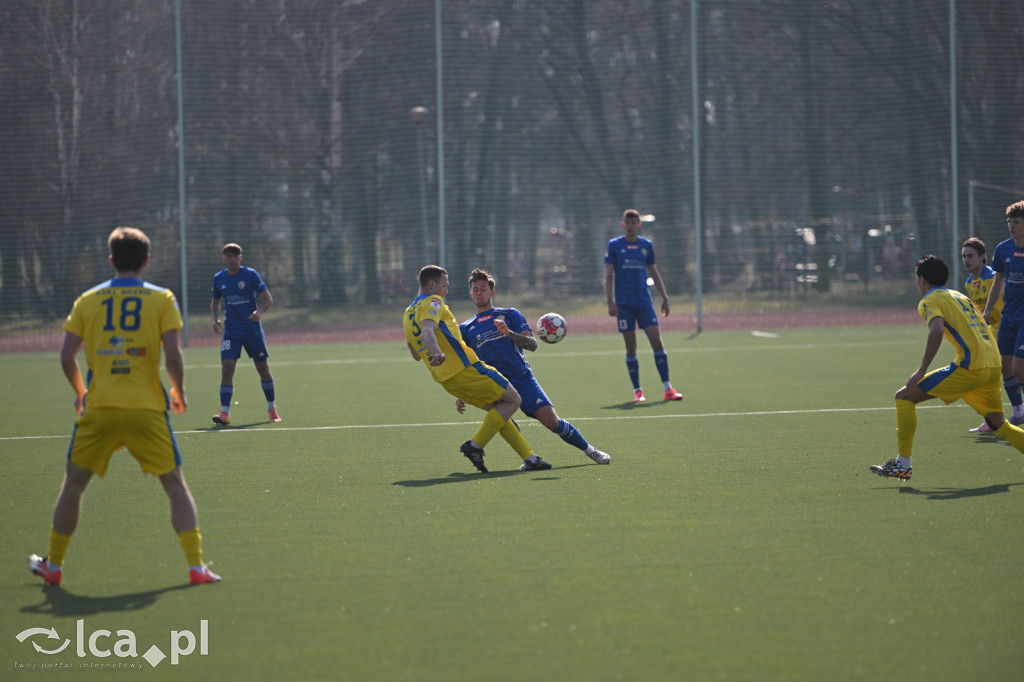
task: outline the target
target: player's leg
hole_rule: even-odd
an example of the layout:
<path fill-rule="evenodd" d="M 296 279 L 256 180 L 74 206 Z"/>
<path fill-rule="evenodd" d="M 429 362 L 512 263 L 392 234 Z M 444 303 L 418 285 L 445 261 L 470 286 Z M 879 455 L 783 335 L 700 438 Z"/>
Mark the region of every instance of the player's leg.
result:
<path fill-rule="evenodd" d="M 190 584 L 201 584 L 221 581 L 220 576 L 212 573 L 203 561 L 202 538 L 198 523 L 198 512 L 193 498 L 180 467 L 176 467 L 171 471 L 158 477 L 169 500 L 172 526 L 178 536 L 179 542 L 189 567 Z"/>
<path fill-rule="evenodd" d="M 938 397 L 929 393 L 944 378 L 950 376 L 953 366 L 930 372 L 917 386 L 910 388 L 903 386 L 895 393 L 894 400 L 897 416 L 897 457 L 881 465 L 872 465 L 869 470 L 883 477 L 892 477 L 908 480 L 912 475 L 911 457 L 917 426 L 916 404 Z"/>
<path fill-rule="evenodd" d="M 636 322 L 634 313 L 631 309 L 624 307 L 619 307 L 617 321 L 619 330 L 624 341 L 625 349 L 625 361 L 628 373 L 633 389 L 635 402 L 643 402 L 645 398 L 639 381 L 639 365 L 637 354 Z"/>
<path fill-rule="evenodd" d="M 57 501 L 54 508 L 51 528 L 49 533 L 48 550 L 46 557 L 35 555 L 29 556 L 29 567 L 32 572 L 41 577 L 49 584 L 59 585 L 61 581 L 63 566 L 71 538 L 77 527 L 80 515 L 82 497 L 94 472 L 79 466 L 68 460 L 66 464 L 65 475 Z"/>
<path fill-rule="evenodd" d="M 221 358 L 222 375 L 219 388 L 220 410 L 218 414 L 213 416 L 214 423 L 221 424 L 230 424 L 230 407 L 233 395 L 233 379 L 237 361 L 241 351 L 241 346 L 238 342 L 225 338 L 222 343 Z"/>
<path fill-rule="evenodd" d="M 669 378 L 669 371 L 668 356 L 663 344 L 657 319 L 652 307 L 650 312 L 653 316 L 652 324 L 644 325 L 644 330 L 651 345 L 657 370 L 662 381 L 665 400 L 682 400 L 683 396 L 680 392 L 673 388 Z"/>
<path fill-rule="evenodd" d="M 270 421 L 275 422 L 280 422 L 281 420 L 276 408 L 274 379 L 269 369 L 269 365 L 266 361 L 262 362 L 258 361 L 254 363 L 261 380 L 261 387 L 264 393 L 267 403 L 267 408 Z"/>
<path fill-rule="evenodd" d="M 547 404 L 528 415 L 538 421 L 568 444 L 582 451 L 597 463 L 602 464 L 608 464 L 611 460 L 609 455 L 597 449 L 586 440 L 573 424 L 559 417 L 553 405 Z"/>

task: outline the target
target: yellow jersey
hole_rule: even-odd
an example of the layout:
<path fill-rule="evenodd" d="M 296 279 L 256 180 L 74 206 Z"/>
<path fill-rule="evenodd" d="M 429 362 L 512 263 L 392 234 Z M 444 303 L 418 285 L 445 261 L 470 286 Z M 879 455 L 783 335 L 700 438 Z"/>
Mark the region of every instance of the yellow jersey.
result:
<path fill-rule="evenodd" d="M 985 310 L 990 290 L 996 273 L 990 266 L 984 266 L 981 271 L 980 276 L 969 275 L 965 283 L 965 292 L 982 313 Z M 991 313 L 990 326 L 997 331 L 1003 305 L 1003 296 L 1001 293 Z"/>
<path fill-rule="evenodd" d="M 167 408 L 167 398 L 160 380 L 162 333 L 182 328 L 183 324 L 175 297 L 170 290 L 133 278 L 115 278 L 86 291 L 76 301 L 62 328 L 83 339 L 88 368 L 86 410 L 106 408 L 144 409 L 164 412 Z"/>
<path fill-rule="evenodd" d="M 956 350 L 954 364 L 962 368 L 971 370 L 1001 367 L 1001 358 L 995 340 L 995 336 L 969 298 L 960 292 L 949 289 L 936 287 L 928 291 L 918 304 L 918 312 L 927 323 L 937 316 L 944 319 L 944 337 Z"/>
<path fill-rule="evenodd" d="M 454 376 L 465 368 L 479 362 L 478 355 L 464 343 L 456 320 L 442 297 L 435 295 L 420 295 L 406 309 L 403 324 L 407 342 L 426 364 L 435 380 L 440 383 Z M 421 322 L 426 319 L 433 320 L 437 325 L 435 335 L 440 349 L 446 356 L 445 362 L 438 366 L 429 365 L 430 356 L 422 337 Z"/>

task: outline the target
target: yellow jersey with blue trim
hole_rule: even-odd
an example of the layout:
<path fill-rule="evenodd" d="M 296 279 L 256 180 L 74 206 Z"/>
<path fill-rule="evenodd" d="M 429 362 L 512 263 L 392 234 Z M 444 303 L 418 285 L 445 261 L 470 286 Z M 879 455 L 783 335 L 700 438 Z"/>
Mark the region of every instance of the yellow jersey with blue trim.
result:
<path fill-rule="evenodd" d="M 970 274 L 965 282 L 965 292 L 982 313 L 985 309 L 996 272 L 992 268 L 986 265 L 982 269 L 978 277 Z M 993 330 L 997 330 L 1004 302 L 1002 292 L 991 312 L 990 325 Z"/>
<path fill-rule="evenodd" d="M 160 378 L 162 336 L 165 331 L 182 329 L 183 323 L 174 295 L 170 290 L 133 278 L 115 278 L 102 283 L 85 292 L 76 301 L 62 328 L 83 339 L 88 370 L 86 382 L 87 392 L 84 409 L 116 408 L 166 411 L 168 403 Z"/>
<path fill-rule="evenodd" d="M 918 312 L 927 324 L 935 317 L 942 317 L 944 324 L 944 337 L 957 350 L 953 363 L 961 368 L 972 370 L 1001 367 L 1001 358 L 992 331 L 970 299 L 960 292 L 945 288 L 937 287 L 931 289 L 923 296 L 918 305 Z"/>
<path fill-rule="evenodd" d="M 456 375 L 466 367 L 479 362 L 478 356 L 462 339 L 458 324 L 442 297 L 435 295 L 420 295 L 406 309 L 403 324 L 407 342 L 426 364 L 435 380 L 440 383 Z M 423 341 L 421 323 L 428 319 L 434 321 L 437 325 L 434 333 L 441 351 L 447 358 L 441 365 L 433 366 L 429 364 L 430 357 L 427 347 Z"/>

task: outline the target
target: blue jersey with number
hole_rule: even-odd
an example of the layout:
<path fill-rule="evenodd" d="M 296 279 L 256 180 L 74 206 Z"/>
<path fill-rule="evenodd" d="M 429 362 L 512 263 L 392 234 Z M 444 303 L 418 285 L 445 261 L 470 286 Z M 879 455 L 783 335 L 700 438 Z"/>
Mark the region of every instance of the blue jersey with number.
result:
<path fill-rule="evenodd" d="M 256 270 L 243 266 L 232 276 L 226 268 L 215 274 L 213 281 L 212 296 L 214 300 L 223 298 L 225 311 L 224 338 L 243 336 L 254 332 L 262 335 L 262 324 L 248 319 L 251 314 L 258 309 L 258 295 L 268 288 Z"/>
<path fill-rule="evenodd" d="M 1019 324 L 1024 322 L 1024 248 L 1018 248 L 1011 238 L 997 245 L 993 255 L 992 266 L 996 273 L 1003 273 L 1004 279 L 1003 306 L 1001 319 L 1012 321 Z"/>
<path fill-rule="evenodd" d="M 523 351 L 510 339 L 498 331 L 494 323 L 496 319 L 503 319 L 511 332 L 520 333 L 531 329 L 531 325 L 517 309 L 492 307 L 489 311 L 479 313 L 459 325 L 463 341 L 475 351 L 480 359 L 497 370 L 515 385 L 515 379 L 524 376 L 533 377 L 529 363 L 525 360 Z"/>
<path fill-rule="evenodd" d="M 648 276 L 647 266 L 655 264 L 654 248 L 652 242 L 643 237 L 638 236 L 635 242 L 629 242 L 624 235 L 608 241 L 605 256 L 605 263 L 614 265 L 614 299 L 617 306 L 639 307 L 654 306 L 647 282 Z"/>

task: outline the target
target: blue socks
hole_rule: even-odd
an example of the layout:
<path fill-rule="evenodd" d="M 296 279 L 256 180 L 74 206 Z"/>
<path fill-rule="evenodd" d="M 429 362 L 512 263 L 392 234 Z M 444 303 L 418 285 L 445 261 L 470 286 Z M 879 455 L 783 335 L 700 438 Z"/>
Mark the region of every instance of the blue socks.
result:
<path fill-rule="evenodd" d="M 555 432 L 561 439 L 572 446 L 584 451 L 588 450 L 589 444 L 587 441 L 572 424 L 564 420 L 560 419 L 557 429 Z"/>

